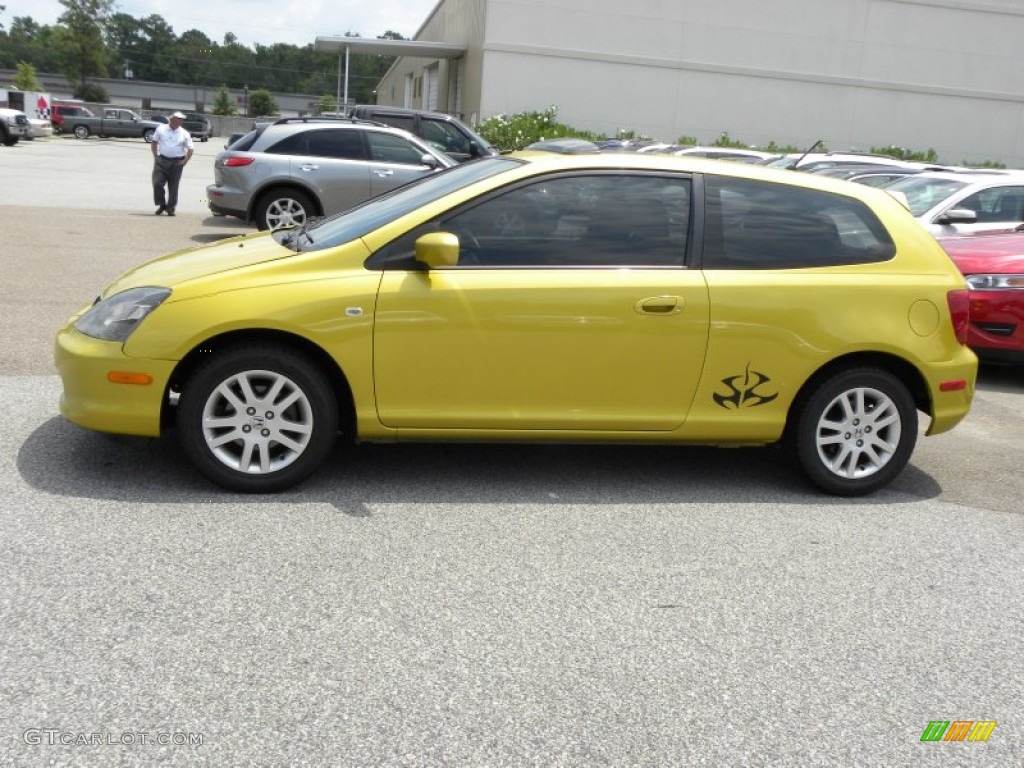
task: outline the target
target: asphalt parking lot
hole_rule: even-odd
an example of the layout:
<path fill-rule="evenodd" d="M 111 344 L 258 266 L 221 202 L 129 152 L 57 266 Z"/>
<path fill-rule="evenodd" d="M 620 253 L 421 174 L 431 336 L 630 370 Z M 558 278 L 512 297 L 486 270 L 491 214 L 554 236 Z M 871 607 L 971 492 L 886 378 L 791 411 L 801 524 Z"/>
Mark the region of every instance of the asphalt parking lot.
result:
<path fill-rule="evenodd" d="M 1024 369 L 983 368 L 973 412 L 956 431 L 920 441 L 908 470 L 889 489 L 867 499 L 839 500 L 811 491 L 779 450 L 630 447 L 370 446 L 337 449 L 333 465 L 293 492 L 257 498 L 224 493 L 201 479 L 179 454 L 173 435 L 153 441 L 113 439 L 77 429 L 58 416 L 60 385 L 51 365 L 52 337 L 65 318 L 131 265 L 179 249 L 251 231 L 238 221 L 210 216 L 203 197 L 222 138 L 200 145 L 184 176 L 177 218 L 152 215 L 149 148 L 141 141 L 57 138 L 0 147 L 0 398 L 0 765 L 537 765 L 1006 766 L 1024 764 L 1024 475 L 1018 467 L 1024 440 Z M 933 720 L 998 722 L 988 741 L 923 743 L 920 735 Z"/>

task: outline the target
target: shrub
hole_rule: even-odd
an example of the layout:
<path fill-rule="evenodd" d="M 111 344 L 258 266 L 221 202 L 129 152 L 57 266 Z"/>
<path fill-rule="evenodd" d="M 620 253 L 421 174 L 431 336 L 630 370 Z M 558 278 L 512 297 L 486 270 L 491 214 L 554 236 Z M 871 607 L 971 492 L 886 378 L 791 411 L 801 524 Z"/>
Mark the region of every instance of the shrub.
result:
<path fill-rule="evenodd" d="M 578 138 L 593 141 L 598 141 L 604 138 L 592 132 L 575 129 L 558 122 L 556 107 L 551 106 L 542 112 L 537 111 L 516 113 L 512 115 L 498 115 L 487 119 L 475 126 L 478 133 L 492 145 L 503 150 L 518 150 L 538 141 L 555 138 Z"/>
<path fill-rule="evenodd" d="M 97 84 L 87 82 L 76 87 L 73 94 L 74 98 L 82 101 L 103 104 L 108 103 L 109 99 L 107 92 L 103 87 Z"/>
<path fill-rule="evenodd" d="M 937 162 L 938 156 L 934 149 L 930 148 L 925 152 L 916 151 L 901 147 L 892 145 L 885 147 L 872 147 L 870 151 L 873 153 L 889 156 L 900 160 L 932 163 Z"/>

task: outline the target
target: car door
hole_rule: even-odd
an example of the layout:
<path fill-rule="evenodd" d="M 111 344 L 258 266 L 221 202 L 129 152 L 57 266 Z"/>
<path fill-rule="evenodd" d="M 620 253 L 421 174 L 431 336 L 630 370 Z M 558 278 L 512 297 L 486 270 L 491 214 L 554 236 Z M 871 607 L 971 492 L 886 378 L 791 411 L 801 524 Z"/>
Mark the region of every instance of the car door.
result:
<path fill-rule="evenodd" d="M 423 163 L 423 157 L 427 153 L 425 149 L 414 144 L 403 137 L 392 133 L 370 130 L 365 132 L 370 160 L 370 195 L 375 196 L 420 178 L 435 171 L 435 167 Z"/>
<path fill-rule="evenodd" d="M 328 215 L 344 210 L 371 197 L 370 177 L 366 148 L 361 131 L 343 128 L 318 128 L 287 137 L 267 152 L 291 154 L 290 176 L 314 192 L 321 202 L 324 212 Z"/>
<path fill-rule="evenodd" d="M 557 178 L 523 185 L 438 217 L 396 241 L 370 262 L 384 263 L 374 325 L 374 374 L 379 418 L 384 425 L 402 429 L 560 430 L 645 431 L 674 429 L 684 422 L 700 377 L 706 349 L 709 311 L 706 286 L 701 272 L 684 268 L 690 221 L 691 187 L 688 177 L 597 173 Z M 460 264 L 448 269 L 416 270 L 408 260 L 417 236 L 438 230 L 454 233 L 460 240 Z"/>

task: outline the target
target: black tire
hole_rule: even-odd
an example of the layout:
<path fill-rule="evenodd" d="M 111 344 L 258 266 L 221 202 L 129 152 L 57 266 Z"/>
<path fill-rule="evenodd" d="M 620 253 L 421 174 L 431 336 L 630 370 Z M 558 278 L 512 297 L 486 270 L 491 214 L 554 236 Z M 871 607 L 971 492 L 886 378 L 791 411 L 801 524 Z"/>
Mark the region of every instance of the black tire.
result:
<path fill-rule="evenodd" d="M 84 140 L 88 138 L 90 134 L 90 130 L 88 126 L 82 125 L 78 125 L 73 128 L 73 133 L 76 139 Z"/>
<path fill-rule="evenodd" d="M 6 127 L 0 126 L 0 142 L 5 146 L 13 146 L 18 143 L 20 137 L 10 135 Z"/>
<path fill-rule="evenodd" d="M 147 128 L 144 132 L 142 137 L 146 143 L 150 143 L 153 141 L 153 137 L 156 129 L 151 128 Z"/>
<path fill-rule="evenodd" d="M 218 352 L 192 375 L 181 392 L 177 420 L 180 441 L 187 456 L 202 474 L 224 488 L 238 492 L 265 493 L 281 491 L 299 483 L 320 467 L 334 446 L 339 422 L 338 404 L 326 376 L 302 355 L 278 345 L 254 345 Z"/>
<path fill-rule="evenodd" d="M 264 194 L 258 202 L 255 211 L 256 224 L 260 230 L 272 230 L 284 227 L 295 226 L 301 226 L 316 213 L 312 202 L 308 195 L 298 191 L 289 189 L 278 189 Z"/>
<path fill-rule="evenodd" d="M 855 496 L 870 493 L 888 484 L 904 469 L 917 441 L 918 417 L 914 402 L 906 386 L 889 372 L 872 368 L 857 368 L 840 372 L 820 384 L 804 402 L 797 416 L 796 449 L 800 464 L 811 481 L 823 490 L 836 495 Z"/>

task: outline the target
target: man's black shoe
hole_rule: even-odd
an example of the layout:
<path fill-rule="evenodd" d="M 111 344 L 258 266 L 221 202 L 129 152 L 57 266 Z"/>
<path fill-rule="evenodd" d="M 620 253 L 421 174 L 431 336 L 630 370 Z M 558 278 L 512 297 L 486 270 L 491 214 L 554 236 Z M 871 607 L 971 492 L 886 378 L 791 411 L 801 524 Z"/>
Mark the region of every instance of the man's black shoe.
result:
<path fill-rule="evenodd" d="M 159 215 L 167 210 L 165 206 L 161 205 L 156 210 L 154 215 Z"/>
<path fill-rule="evenodd" d="M 167 207 L 166 212 L 168 216 L 175 216 L 175 210 Z"/>

